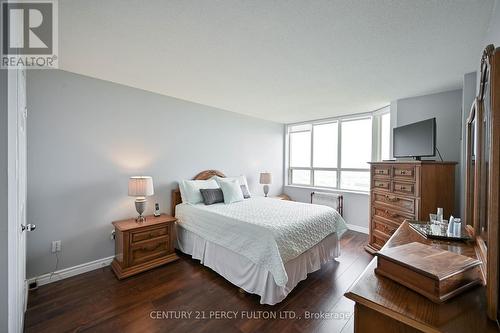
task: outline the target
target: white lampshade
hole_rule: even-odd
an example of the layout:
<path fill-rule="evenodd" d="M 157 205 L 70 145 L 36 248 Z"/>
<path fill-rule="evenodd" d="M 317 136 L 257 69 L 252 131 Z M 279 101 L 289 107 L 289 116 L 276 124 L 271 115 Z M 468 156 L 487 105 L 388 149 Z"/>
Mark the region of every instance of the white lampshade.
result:
<path fill-rule="evenodd" d="M 260 173 L 260 184 L 271 184 L 272 182 L 272 177 L 271 173 L 266 172 L 264 173 Z"/>
<path fill-rule="evenodd" d="M 154 195 L 154 189 L 152 177 L 148 176 L 133 176 L 135 177 L 130 177 L 128 185 L 128 195 L 136 197 L 142 197 Z"/>

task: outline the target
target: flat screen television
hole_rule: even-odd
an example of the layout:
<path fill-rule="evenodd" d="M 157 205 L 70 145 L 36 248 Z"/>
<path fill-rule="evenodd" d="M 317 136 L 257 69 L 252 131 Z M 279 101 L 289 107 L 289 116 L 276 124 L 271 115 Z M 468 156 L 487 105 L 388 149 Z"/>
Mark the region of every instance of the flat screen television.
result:
<path fill-rule="evenodd" d="M 393 129 L 393 156 L 396 158 L 412 157 L 418 160 L 422 157 L 428 157 L 435 156 L 436 150 L 436 118 L 433 118 L 399 127 Z"/>

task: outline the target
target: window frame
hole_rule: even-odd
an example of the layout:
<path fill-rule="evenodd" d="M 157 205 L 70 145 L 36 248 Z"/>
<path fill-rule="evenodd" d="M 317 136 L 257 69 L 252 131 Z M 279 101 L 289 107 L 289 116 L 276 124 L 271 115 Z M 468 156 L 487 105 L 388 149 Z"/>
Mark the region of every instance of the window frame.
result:
<path fill-rule="evenodd" d="M 342 123 L 344 122 L 367 119 L 371 119 L 372 129 L 372 137 L 371 160 L 380 160 L 381 150 L 381 116 L 390 112 L 389 106 L 384 107 L 372 112 L 345 116 L 335 117 L 314 121 L 310 121 L 288 124 L 285 126 L 286 146 L 286 165 L 287 169 L 285 175 L 287 186 L 314 188 L 347 192 L 355 192 L 368 193 L 369 189 L 365 190 L 353 189 L 346 189 L 341 187 L 341 175 L 343 171 L 365 172 L 369 172 L 370 168 L 368 164 L 366 168 L 341 168 L 342 156 Z M 318 125 L 328 124 L 330 123 L 337 123 L 337 163 L 336 167 L 314 167 L 314 127 Z M 290 166 L 291 149 L 290 148 L 290 133 L 310 131 L 311 142 L 310 161 L 308 167 L 294 167 Z M 336 171 L 336 186 L 334 187 L 315 185 L 314 170 L 323 171 Z M 310 172 L 310 179 L 309 184 L 293 184 L 293 170 L 306 170 Z M 300 125 L 311 125 L 310 130 L 304 130 L 292 132 L 291 127 Z"/>

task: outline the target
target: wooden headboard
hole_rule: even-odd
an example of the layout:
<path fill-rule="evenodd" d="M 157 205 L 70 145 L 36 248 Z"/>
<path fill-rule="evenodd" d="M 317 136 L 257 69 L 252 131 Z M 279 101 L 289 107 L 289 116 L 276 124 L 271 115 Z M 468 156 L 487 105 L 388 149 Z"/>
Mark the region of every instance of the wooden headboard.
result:
<path fill-rule="evenodd" d="M 200 172 L 192 179 L 195 180 L 207 180 L 214 176 L 218 176 L 223 178 L 227 177 L 220 171 L 216 170 L 205 170 Z M 178 204 L 182 203 L 182 200 L 179 188 L 172 190 L 171 201 L 171 208 L 172 216 L 175 216 L 175 208 Z"/>

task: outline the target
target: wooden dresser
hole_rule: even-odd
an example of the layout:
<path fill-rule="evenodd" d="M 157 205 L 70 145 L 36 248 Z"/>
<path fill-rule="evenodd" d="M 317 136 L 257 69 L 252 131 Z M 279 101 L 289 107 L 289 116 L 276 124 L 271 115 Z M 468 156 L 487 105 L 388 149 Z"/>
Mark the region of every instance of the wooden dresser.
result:
<path fill-rule="evenodd" d="M 476 333 L 498 332 L 497 322 L 488 319 L 486 310 L 487 304 L 486 290 L 485 286 L 477 286 L 441 304 L 435 303 L 423 296 L 392 280 L 375 273 L 374 269 L 377 265 L 378 258 L 374 258 L 361 275 L 349 289 L 345 296 L 355 302 L 354 315 L 354 332 L 395 332 L 407 333 L 412 332 L 438 332 L 461 333 L 478 332 Z M 475 243 L 455 242 L 426 239 L 410 227 L 406 220 L 397 230 L 383 248 L 391 248 L 413 242 L 418 242 L 473 258 L 477 258 Z"/>
<path fill-rule="evenodd" d="M 147 216 L 144 222 L 138 223 L 133 219 L 112 222 L 115 228 L 115 258 L 112 263 L 111 266 L 119 280 L 178 259 L 174 249 L 175 231 L 175 217 L 163 214 L 157 217 L 153 216 Z"/>
<path fill-rule="evenodd" d="M 381 249 L 390 237 L 405 219 L 428 221 L 430 213 L 436 213 L 438 207 L 443 207 L 445 218 L 453 213 L 455 192 L 454 180 L 456 162 L 414 161 L 394 161 L 390 162 L 371 162 L 371 194 L 370 224 L 369 229 L 370 233 L 369 244 L 364 248 L 372 254 Z"/>

